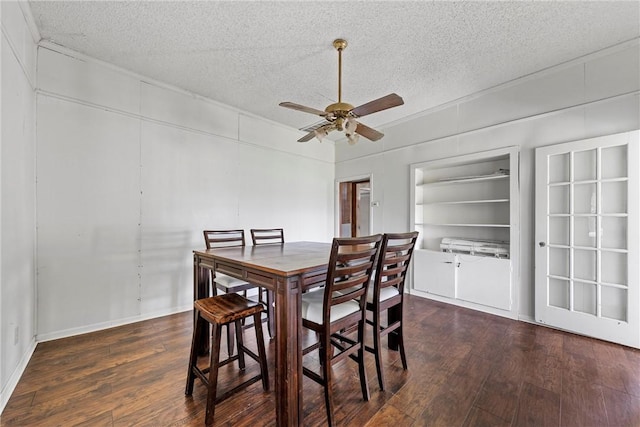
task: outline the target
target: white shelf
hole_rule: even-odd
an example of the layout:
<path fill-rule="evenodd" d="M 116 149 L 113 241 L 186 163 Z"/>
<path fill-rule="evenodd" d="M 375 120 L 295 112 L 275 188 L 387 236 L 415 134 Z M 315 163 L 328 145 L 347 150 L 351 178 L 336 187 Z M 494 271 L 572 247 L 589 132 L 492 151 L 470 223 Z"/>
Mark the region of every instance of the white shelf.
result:
<path fill-rule="evenodd" d="M 416 225 L 429 226 L 453 227 L 476 227 L 483 228 L 481 227 L 496 228 L 510 228 L 510 224 L 482 224 L 460 223 L 416 223 Z"/>
<path fill-rule="evenodd" d="M 431 187 L 455 184 L 475 183 L 480 182 L 492 180 L 509 179 L 510 175 L 508 174 L 492 174 L 490 175 L 481 176 L 470 178 L 465 178 L 455 179 L 455 178 L 439 181 L 428 182 L 420 184 L 417 184 L 417 187 L 423 187 L 427 186 Z"/>
<path fill-rule="evenodd" d="M 446 205 L 469 204 L 475 204 L 504 203 L 508 203 L 510 199 L 486 199 L 482 200 L 463 200 L 451 201 L 435 202 L 421 203 L 417 203 L 418 206 L 441 205 Z"/>
<path fill-rule="evenodd" d="M 595 218 L 599 216 L 602 217 L 609 217 L 626 218 L 630 215 L 627 213 L 603 213 L 599 214 L 595 213 L 576 213 L 572 215 L 568 213 L 559 213 L 555 214 L 548 214 L 547 217 L 555 217 L 559 218 L 563 217 L 567 218 L 572 216 L 576 217 Z"/>
<path fill-rule="evenodd" d="M 559 186 L 567 186 L 571 184 L 577 185 L 584 184 L 596 184 L 599 182 L 603 183 L 626 182 L 630 181 L 628 177 L 618 177 L 616 178 L 604 178 L 599 180 L 595 179 L 586 180 L 566 181 L 561 181 L 548 183 L 548 186 L 552 187 Z"/>
<path fill-rule="evenodd" d="M 411 165 L 411 225 L 420 232 L 420 243 L 414 260 L 413 275 L 410 291 L 438 300 L 481 310 L 490 309 L 493 313 L 516 318 L 518 303 L 516 287 L 519 275 L 518 251 L 519 246 L 518 231 L 519 206 L 518 183 L 518 147 L 507 147 L 500 149 L 419 163 Z M 509 258 L 477 254 L 471 255 L 452 252 L 441 252 L 440 247 L 444 238 L 478 241 L 500 241 L 508 243 Z"/>

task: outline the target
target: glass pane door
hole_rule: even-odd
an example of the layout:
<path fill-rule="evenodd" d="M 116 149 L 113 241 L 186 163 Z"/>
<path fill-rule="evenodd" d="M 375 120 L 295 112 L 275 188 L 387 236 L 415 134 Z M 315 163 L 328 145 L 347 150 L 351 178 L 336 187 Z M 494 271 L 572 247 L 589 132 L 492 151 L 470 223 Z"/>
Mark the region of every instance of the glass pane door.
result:
<path fill-rule="evenodd" d="M 628 144 L 628 138 L 601 138 L 536 149 L 536 237 L 538 241 L 536 252 L 536 319 L 540 322 L 600 338 L 636 346 L 640 340 L 638 329 L 637 236 L 633 236 L 634 244 L 630 246 L 630 223 L 637 233 L 637 196 L 630 193 L 631 186 L 638 191 L 637 173 L 629 170 L 630 159 L 637 154 L 637 144 Z"/>

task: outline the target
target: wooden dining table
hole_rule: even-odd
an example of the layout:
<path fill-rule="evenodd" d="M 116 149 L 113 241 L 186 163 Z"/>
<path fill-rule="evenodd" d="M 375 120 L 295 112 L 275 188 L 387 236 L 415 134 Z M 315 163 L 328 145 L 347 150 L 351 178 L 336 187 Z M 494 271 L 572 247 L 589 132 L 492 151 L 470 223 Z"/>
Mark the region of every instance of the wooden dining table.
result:
<path fill-rule="evenodd" d="M 276 421 L 278 426 L 292 426 L 303 425 L 302 397 L 301 296 L 304 289 L 322 284 L 325 280 L 331 247 L 331 243 L 309 242 L 286 242 L 288 243 L 201 250 L 194 250 L 194 299 L 209 297 L 209 282 L 207 278 L 209 271 L 222 273 L 268 289 L 274 293 L 275 301 L 276 356 L 275 367 Z"/>

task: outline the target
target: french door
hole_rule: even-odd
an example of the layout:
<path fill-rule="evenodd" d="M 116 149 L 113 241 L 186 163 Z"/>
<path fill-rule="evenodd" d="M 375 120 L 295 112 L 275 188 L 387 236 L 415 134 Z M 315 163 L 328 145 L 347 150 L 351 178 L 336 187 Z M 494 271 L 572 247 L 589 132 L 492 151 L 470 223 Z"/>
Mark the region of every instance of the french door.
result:
<path fill-rule="evenodd" d="M 555 145 L 536 149 L 536 183 L 535 316 L 537 321 L 551 326 L 613 342 L 640 348 L 639 231 L 639 132 L 625 133 Z"/>

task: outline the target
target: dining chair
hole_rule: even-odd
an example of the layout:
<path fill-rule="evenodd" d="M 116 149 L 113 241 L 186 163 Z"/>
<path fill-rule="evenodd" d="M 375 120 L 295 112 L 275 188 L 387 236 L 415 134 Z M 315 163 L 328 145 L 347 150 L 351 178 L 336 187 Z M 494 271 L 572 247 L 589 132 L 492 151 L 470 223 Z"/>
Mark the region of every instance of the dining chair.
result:
<path fill-rule="evenodd" d="M 229 293 L 198 300 L 194 302 L 194 307 L 196 318 L 189 361 L 185 395 L 189 396 L 193 393 L 195 377 L 199 378 L 207 389 L 207 395 L 205 417 L 205 425 L 210 426 L 214 425 L 214 417 L 215 405 L 255 382 L 262 380 L 263 391 L 269 391 L 268 372 L 265 347 L 262 332 L 261 314 L 264 310 L 264 306 L 260 302 L 251 301 L 236 293 Z M 227 383 L 227 391 L 218 394 L 218 371 L 220 367 L 237 360 L 241 373 L 239 383 L 231 389 Z M 235 331 L 238 353 L 220 361 L 221 328 L 232 323 L 236 324 Z M 212 345 L 209 364 L 207 368 L 198 366 L 198 350 L 202 345 L 202 330 L 211 324 L 211 339 Z M 246 347 L 243 340 L 243 329 L 240 324 L 242 319 L 253 317 L 254 321 L 258 354 Z M 258 373 L 248 378 L 245 372 L 245 355 L 258 362 L 260 369 Z"/>
<path fill-rule="evenodd" d="M 367 311 L 372 312 L 371 319 L 367 318 L 367 323 L 373 326 L 373 347 L 365 346 L 366 350 L 374 354 L 379 385 L 381 390 L 384 390 L 384 378 L 381 349 L 381 339 L 391 333 L 397 338 L 403 369 L 407 370 L 407 363 L 404 345 L 402 324 L 404 292 L 404 284 L 419 232 L 408 232 L 406 233 L 390 233 L 384 234 L 372 286 L 368 290 L 366 306 Z M 389 323 L 389 310 L 394 310 L 393 322 Z M 387 323 L 383 325 L 382 320 L 385 310 L 387 314 Z"/>
<path fill-rule="evenodd" d="M 283 228 L 271 228 L 267 229 L 250 229 L 253 246 L 268 244 L 280 244 L 284 243 L 284 232 Z M 267 307 L 267 327 L 270 338 L 275 338 L 274 296 L 273 292 L 265 288 L 259 288 L 260 301 L 265 303 Z M 262 298 L 266 293 L 266 301 Z"/>
<path fill-rule="evenodd" d="M 316 333 L 317 342 L 303 349 L 303 356 L 318 348 L 320 361 L 320 374 L 303 366 L 303 374 L 323 386 L 328 425 L 334 425 L 332 388 L 334 381 L 331 370 L 332 365 L 348 357 L 358 362 L 361 389 L 364 401 L 369 401 L 369 396 L 364 357 L 364 339 L 366 315 L 366 298 L 369 285 L 381 246 L 382 236 L 378 234 L 373 236 L 346 238 L 334 238 L 331 248 L 325 286 L 316 290 L 302 294 L 302 326 Z M 356 337 L 351 333 L 347 335 L 341 332 L 346 330 L 357 330 Z"/>
<path fill-rule="evenodd" d="M 233 247 L 245 247 L 245 232 L 241 229 L 234 229 L 232 230 L 204 230 L 203 233 L 206 246 L 207 249 L 213 249 Z M 212 295 L 216 296 L 220 290 L 226 294 L 242 292 L 245 298 L 247 295 L 247 290 L 259 287 L 246 281 L 239 279 L 217 272 L 216 271 L 212 286 Z M 227 340 L 228 351 L 230 355 L 234 352 L 233 330 L 235 326 L 232 322 L 228 327 Z M 211 283 L 211 275 L 208 276 L 209 283 Z"/>
<path fill-rule="evenodd" d="M 203 230 L 206 247 L 208 249 L 212 249 L 232 247 L 245 247 L 245 237 L 244 230 Z M 221 290 L 225 293 L 236 292 L 245 292 L 246 297 L 246 290 L 257 287 L 257 286 L 243 280 L 239 279 L 220 273 L 216 272 L 214 281 L 215 285 L 213 288 L 213 295 L 217 295 L 217 290 Z"/>
<path fill-rule="evenodd" d="M 284 243 L 284 232 L 283 228 L 272 228 L 270 229 L 251 229 L 250 231 L 253 245 L 267 244 L 276 243 Z"/>

